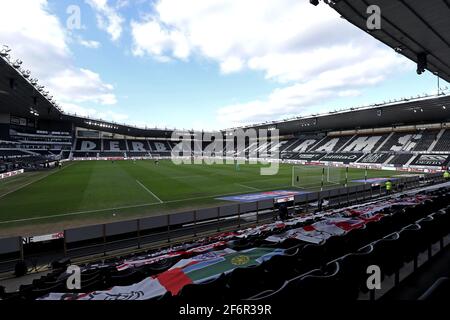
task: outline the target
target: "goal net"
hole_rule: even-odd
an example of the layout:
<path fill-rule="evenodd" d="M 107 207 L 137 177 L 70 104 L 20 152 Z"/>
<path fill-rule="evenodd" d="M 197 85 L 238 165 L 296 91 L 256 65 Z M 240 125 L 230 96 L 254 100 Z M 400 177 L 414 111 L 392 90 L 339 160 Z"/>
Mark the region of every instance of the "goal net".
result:
<path fill-rule="evenodd" d="M 326 184 L 337 184 L 335 185 L 344 184 L 345 182 L 345 168 L 333 167 L 326 167 L 325 170 L 325 180 Z"/>
<path fill-rule="evenodd" d="M 292 166 L 292 186 L 298 188 L 306 189 L 311 188 L 319 188 L 323 186 L 344 184 L 345 178 L 345 168 L 332 167 L 310 166 Z"/>

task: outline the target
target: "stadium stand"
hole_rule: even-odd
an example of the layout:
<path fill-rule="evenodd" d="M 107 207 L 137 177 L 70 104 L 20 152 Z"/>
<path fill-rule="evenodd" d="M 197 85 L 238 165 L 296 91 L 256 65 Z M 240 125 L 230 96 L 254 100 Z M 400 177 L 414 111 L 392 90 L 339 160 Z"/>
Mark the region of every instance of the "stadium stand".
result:
<path fill-rule="evenodd" d="M 116 139 L 115 140 L 103 139 L 102 142 L 102 149 L 100 149 L 104 152 L 123 152 L 127 151 L 126 142 L 126 140 L 122 140 Z"/>
<path fill-rule="evenodd" d="M 267 148 L 268 152 L 280 152 L 280 159 L 306 161 L 339 162 L 347 164 L 371 164 L 403 166 L 409 164 L 413 157 L 433 149 L 438 153 L 450 153 L 450 145 L 443 142 L 449 138 L 447 130 L 428 130 L 419 129 L 407 132 L 396 132 L 392 131 L 381 134 L 373 135 L 358 134 L 328 135 L 321 133 L 283 140 L 278 143 L 271 143 Z M 98 139 L 90 138 L 77 138 L 73 145 L 73 157 L 77 158 L 92 157 L 148 157 L 156 156 L 169 157 L 179 141 L 129 138 L 102 138 Z M 246 147 L 243 153 L 236 154 L 236 144 L 231 147 L 225 142 L 223 156 L 229 156 L 248 157 L 251 151 L 258 151 L 258 156 L 267 147 L 263 145 L 258 146 L 255 142 L 250 143 L 246 140 Z M 190 146 L 181 144 L 183 150 L 190 154 L 200 156 L 210 142 L 203 142 L 201 148 L 197 140 L 193 140 Z"/>
<path fill-rule="evenodd" d="M 366 164 L 382 164 L 386 162 L 391 156 L 391 154 L 389 153 L 369 153 L 361 158 L 361 159 L 357 161 L 357 163 Z"/>
<path fill-rule="evenodd" d="M 418 155 L 411 163 L 411 165 L 416 166 L 425 166 L 444 167 L 448 166 L 449 160 L 449 155 L 435 154 L 421 154 L 423 155 Z"/>
<path fill-rule="evenodd" d="M 366 153 L 374 151 L 379 147 L 388 136 L 388 133 L 383 135 L 363 136 L 357 136 L 353 137 L 343 149 L 339 151 L 348 152 L 364 152 Z"/>
<path fill-rule="evenodd" d="M 450 149 L 450 130 L 445 130 L 445 131 L 433 149 L 433 151 L 438 152 L 448 152 Z"/>
<path fill-rule="evenodd" d="M 151 149 L 149 145 L 147 140 L 133 140 L 127 139 L 127 150 L 131 152 L 143 153 L 147 153 L 152 150 Z"/>
<path fill-rule="evenodd" d="M 78 152 L 86 152 L 95 151 L 99 152 L 102 151 L 102 144 L 100 139 L 77 139 L 76 142 L 75 151 Z"/>
<path fill-rule="evenodd" d="M 436 282 L 421 296 L 420 296 L 418 300 L 425 301 L 446 301 L 447 298 L 450 294 L 450 279 L 447 277 L 443 277 L 436 280 Z"/>
<path fill-rule="evenodd" d="M 323 139 L 316 145 L 311 148 L 310 151 L 319 152 L 336 152 L 340 150 L 340 148 L 353 138 L 352 136 L 346 136 L 336 137 L 328 136 L 324 139 Z"/>
<path fill-rule="evenodd" d="M 394 154 L 388 162 L 388 164 L 391 164 L 397 166 L 402 166 L 408 163 L 413 157 L 413 155 L 411 154 L 396 154 L 395 156 Z"/>
<path fill-rule="evenodd" d="M 341 135 L 334 134 L 321 139 L 313 136 L 304 138 L 290 139 L 286 142 L 281 150 L 281 158 L 286 160 L 319 161 L 327 161 L 340 162 L 348 164 L 354 163 L 367 164 L 382 164 L 400 166 L 407 165 L 413 157 L 425 152 L 429 152 L 432 150 L 443 153 L 450 153 L 450 145 L 445 142 L 449 138 L 448 131 L 444 129 L 438 130 L 430 130 L 418 129 L 415 131 L 405 131 L 398 127 L 399 132 L 391 131 L 378 135 L 349 134 Z M 447 163 L 443 162 L 434 166 L 442 166 Z M 424 164 L 430 167 L 431 164 Z"/>
<path fill-rule="evenodd" d="M 300 152 L 305 152 L 309 150 L 318 142 L 323 139 L 323 138 L 316 136 L 312 135 L 314 136 L 305 136 L 300 138 L 296 138 L 288 140 L 287 142 L 281 150 L 280 149 L 281 153 Z"/>
<path fill-rule="evenodd" d="M 385 142 L 377 151 L 383 152 L 383 151 L 387 152 L 391 151 L 393 152 L 404 151 L 404 150 L 408 143 L 411 139 L 413 134 L 409 133 L 399 132 L 395 132 Z"/>
<path fill-rule="evenodd" d="M 73 156 L 77 158 L 90 157 L 120 157 L 124 158 L 131 157 L 166 156 L 170 156 L 172 149 L 176 144 L 175 142 L 164 140 L 153 140 L 130 138 L 103 138 L 99 139 L 89 138 L 77 138 L 73 148 Z"/>
<path fill-rule="evenodd" d="M 416 135 L 416 137 L 420 136 L 417 143 L 416 143 L 415 147 L 410 150 L 413 151 L 428 151 L 430 147 L 437 138 L 439 131 L 421 131 L 420 133 Z"/>
<path fill-rule="evenodd" d="M 368 164 L 380 164 L 400 166 L 406 165 L 412 158 L 420 153 L 429 152 L 433 150 L 444 153 L 450 153 L 450 146 L 444 142 L 449 138 L 447 130 L 443 129 L 424 130 L 424 129 L 411 130 L 406 131 L 400 127 L 395 129 L 385 129 L 385 133 L 376 135 L 352 134 L 348 133 L 334 134 L 321 138 L 313 135 L 300 138 L 292 138 L 286 141 L 281 150 L 281 158 L 287 160 L 298 160 L 315 162 L 320 161 L 326 161 L 341 162 L 349 164 L 353 163 Z M 344 154 L 351 154 L 349 161 Z M 356 156 L 359 152 L 360 156 Z"/>
<path fill-rule="evenodd" d="M 18 129 L 11 129 L 9 135 L 11 140 L 17 143 L 19 149 L 31 152 L 45 156 L 61 156 L 62 151 L 69 151 L 72 147 L 72 135 L 68 132 L 55 132 L 41 131 L 26 129 L 28 130 Z"/>

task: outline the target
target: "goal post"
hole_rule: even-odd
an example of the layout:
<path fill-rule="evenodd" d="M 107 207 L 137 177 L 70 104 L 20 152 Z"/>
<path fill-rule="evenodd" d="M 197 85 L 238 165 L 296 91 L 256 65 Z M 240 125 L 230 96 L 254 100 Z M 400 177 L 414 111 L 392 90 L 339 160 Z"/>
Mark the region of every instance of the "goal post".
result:
<path fill-rule="evenodd" d="M 292 166 L 291 179 L 291 183 L 292 187 L 303 189 L 313 188 L 317 188 L 323 186 L 325 178 L 326 173 L 323 167 L 314 166 L 310 166 L 304 165 L 306 166 Z"/>
<path fill-rule="evenodd" d="M 326 183 L 329 184 L 334 184 L 338 185 L 343 183 L 342 182 L 345 180 L 345 176 L 342 174 L 345 174 L 345 172 L 343 172 L 343 168 L 335 167 L 329 167 L 329 166 L 325 168 L 326 174 Z"/>
<path fill-rule="evenodd" d="M 324 186 L 329 185 L 338 185 L 343 184 L 346 178 L 345 175 L 345 169 L 337 167 L 323 166 L 309 166 L 305 165 L 303 166 L 292 166 L 291 177 L 291 186 L 297 188 L 303 189 L 312 188 L 318 188 L 323 189 Z"/>

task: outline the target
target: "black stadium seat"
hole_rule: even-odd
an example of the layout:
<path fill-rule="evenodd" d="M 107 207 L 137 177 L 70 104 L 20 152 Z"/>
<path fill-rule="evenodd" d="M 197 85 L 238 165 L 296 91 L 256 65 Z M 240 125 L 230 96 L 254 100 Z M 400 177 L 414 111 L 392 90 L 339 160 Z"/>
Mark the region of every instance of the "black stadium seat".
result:
<path fill-rule="evenodd" d="M 401 244 L 400 254 L 404 262 L 409 262 L 416 259 L 417 255 L 421 250 L 421 246 L 420 244 L 423 233 L 422 233 L 420 225 L 415 224 L 404 227 L 399 233 Z"/>
<path fill-rule="evenodd" d="M 296 289 L 296 282 L 303 278 L 303 277 L 307 276 L 311 274 L 321 274 L 323 270 L 319 269 L 315 269 L 303 274 L 289 280 L 285 281 L 279 289 L 271 290 L 265 290 L 259 293 L 244 300 L 249 301 L 253 303 L 261 304 L 266 303 L 281 302 L 285 301 L 285 298 L 290 294 L 295 294 L 296 298 L 298 296 L 298 292 Z"/>
<path fill-rule="evenodd" d="M 325 249 L 325 245 L 323 243 L 318 245 L 314 244 L 310 244 L 306 245 L 300 250 L 299 255 L 301 265 L 306 269 L 310 270 L 318 267 L 326 263 L 327 261 L 325 254 L 326 253 Z"/>
<path fill-rule="evenodd" d="M 403 260 L 401 256 L 402 243 L 400 239 L 400 233 L 395 233 L 385 237 L 374 243 L 374 251 L 372 257 L 369 261 L 372 265 L 377 265 L 381 268 L 383 276 L 386 275 L 391 275 L 395 273 L 403 264 Z"/>
<path fill-rule="evenodd" d="M 340 292 L 342 289 L 342 285 L 344 284 L 339 276 L 340 268 L 340 263 L 336 261 L 326 265 L 324 269 L 317 272 L 313 272 L 298 279 L 290 280 L 281 293 L 282 296 L 289 297 L 295 296 L 299 301 L 308 300 L 313 300 L 317 301 L 318 299 L 326 301 L 340 300 Z"/>
<path fill-rule="evenodd" d="M 5 294 L 5 287 L 4 286 L 0 286 L 0 299 L 4 299 L 3 298 Z"/>
<path fill-rule="evenodd" d="M 438 230 L 439 224 L 438 226 L 439 221 L 438 220 L 434 218 L 435 217 L 431 215 L 422 219 L 417 222 L 421 227 L 422 231 L 424 235 L 424 239 L 423 240 L 427 242 L 430 245 L 437 242 L 440 238 L 440 234 Z"/>
<path fill-rule="evenodd" d="M 40 289 L 42 288 L 34 288 L 31 290 L 26 292 L 25 296 L 27 300 L 30 299 L 35 299 L 46 295 L 53 292 L 64 292 L 65 289 L 66 291 L 66 287 L 65 282 L 59 282 L 52 286 L 47 287 Z"/>
<path fill-rule="evenodd" d="M 272 276 L 272 272 L 267 272 L 264 265 L 257 265 L 244 268 L 237 268 L 230 273 L 227 277 L 227 286 L 229 290 L 230 297 L 234 299 L 241 299 L 253 295 L 262 290 L 271 288 Z M 273 256 L 269 261 L 275 258 L 281 257 L 279 256 Z"/>
<path fill-rule="evenodd" d="M 450 279 L 446 277 L 442 277 L 437 280 L 431 287 L 418 298 L 418 300 L 427 301 L 443 301 L 441 302 L 448 301 L 450 294 Z"/>
<path fill-rule="evenodd" d="M 367 292 L 367 286 L 364 285 L 367 278 L 367 274 L 366 272 L 367 268 L 370 264 L 370 261 L 374 259 L 373 257 L 375 253 L 373 245 L 368 245 L 355 252 L 344 256 L 338 260 L 341 267 L 341 273 L 342 281 L 348 284 L 342 288 L 345 288 L 345 290 L 342 294 L 346 294 L 349 299 L 356 299 L 360 290 Z"/>
<path fill-rule="evenodd" d="M 178 259 L 179 258 L 175 258 L 171 259 L 163 259 L 161 260 L 148 265 L 144 265 L 142 266 L 136 267 L 136 270 L 143 274 L 146 277 L 152 276 L 163 272 L 167 270 L 175 264 Z"/>
<path fill-rule="evenodd" d="M 342 256 L 344 253 L 348 252 L 349 248 L 348 249 L 347 244 L 348 240 L 346 235 L 342 235 L 340 236 L 334 236 L 328 239 L 325 243 L 324 258 L 325 256 L 328 261 L 335 259 L 340 256 Z"/>
<path fill-rule="evenodd" d="M 107 285 L 108 287 L 117 286 L 127 286 L 138 282 L 143 280 L 144 279 L 144 275 L 140 272 L 132 270 L 131 272 L 124 274 L 119 273 L 110 275 L 106 280 Z"/>
<path fill-rule="evenodd" d="M 368 243 L 366 233 L 367 233 L 366 229 L 366 225 L 363 226 L 363 227 L 355 229 L 350 230 L 347 234 L 346 249 L 350 252 L 352 252 L 362 247 Z"/>
<path fill-rule="evenodd" d="M 443 209 L 433 214 L 433 218 L 437 221 L 436 223 L 437 225 L 435 230 L 436 234 L 437 235 L 442 238 L 443 237 L 450 233 L 450 212 L 445 209 Z"/>
<path fill-rule="evenodd" d="M 398 210 L 393 213 L 392 216 L 392 224 L 398 229 L 400 229 L 408 225 L 410 220 L 411 219 L 407 216 L 407 212 L 403 209 L 402 210 Z"/>
<path fill-rule="evenodd" d="M 299 255 L 300 249 L 298 249 L 289 255 L 280 255 L 274 256 L 270 259 L 262 263 L 261 266 L 267 273 L 267 277 L 265 280 L 265 289 L 273 289 L 279 287 L 283 284 L 286 279 L 292 278 L 309 270 L 308 266 L 302 263 L 299 259 Z"/>

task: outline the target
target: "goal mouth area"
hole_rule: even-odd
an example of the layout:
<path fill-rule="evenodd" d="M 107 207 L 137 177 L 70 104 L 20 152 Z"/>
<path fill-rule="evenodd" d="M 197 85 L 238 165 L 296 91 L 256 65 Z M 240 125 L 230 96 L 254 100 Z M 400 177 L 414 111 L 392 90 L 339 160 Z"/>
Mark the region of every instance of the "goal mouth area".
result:
<path fill-rule="evenodd" d="M 291 179 L 291 186 L 294 188 L 304 189 L 308 189 L 320 187 L 322 188 L 329 185 L 345 185 L 348 177 L 347 172 L 342 170 L 343 168 L 328 166 L 292 166 Z"/>

